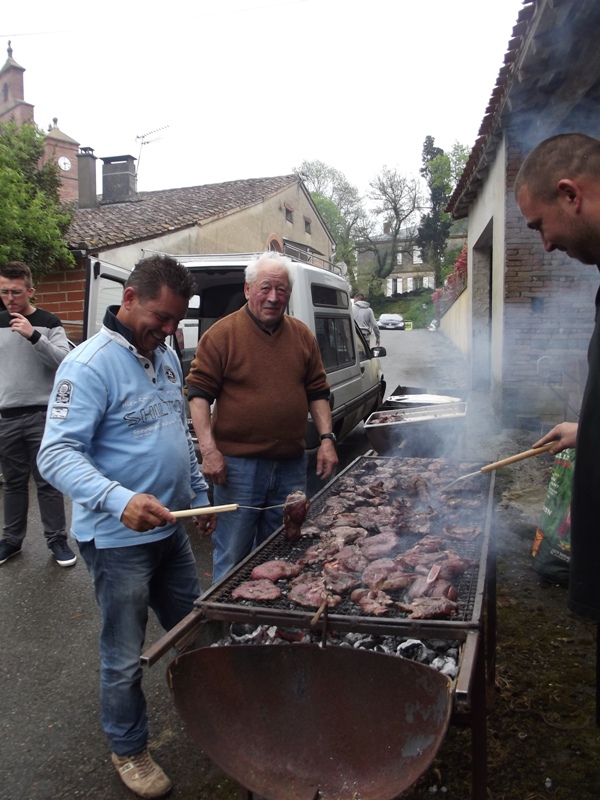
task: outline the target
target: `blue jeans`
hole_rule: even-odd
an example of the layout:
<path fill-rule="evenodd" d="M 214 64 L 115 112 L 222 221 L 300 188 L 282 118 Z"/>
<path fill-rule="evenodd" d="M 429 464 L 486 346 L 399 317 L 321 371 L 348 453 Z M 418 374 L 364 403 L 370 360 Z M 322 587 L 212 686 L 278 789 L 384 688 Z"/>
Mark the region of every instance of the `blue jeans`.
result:
<path fill-rule="evenodd" d="M 172 628 L 193 609 L 193 603 L 200 593 L 195 561 L 187 534 L 181 524 L 172 535 L 159 541 L 127 547 L 96 549 L 94 541 L 77 543 L 94 583 L 96 599 L 102 614 L 102 628 L 100 636 L 101 676 L 101 689 L 100 693 L 102 724 L 114 752 L 120 756 L 136 754 L 147 748 L 148 728 L 145 698 L 141 687 L 142 671 L 139 661 L 143 648 L 149 607 L 153 610 L 165 631 Z"/>
<path fill-rule="evenodd" d="M 307 457 L 305 453 L 301 457 L 293 459 L 275 459 L 224 457 L 227 464 L 227 484 L 214 486 L 214 505 L 235 503 L 245 506 L 262 507 L 284 503 L 288 494 L 294 490 L 305 491 L 307 476 Z M 278 508 L 262 511 L 241 508 L 237 511 L 220 514 L 213 537 L 213 581 L 217 581 L 261 544 L 282 524 L 283 508 Z"/>
<path fill-rule="evenodd" d="M 46 414 L 43 410 L 35 412 L 14 417 L 0 419 L 0 465 L 4 481 L 4 540 L 10 545 L 21 546 L 26 534 L 29 502 L 29 480 L 32 475 L 36 485 L 38 504 L 46 542 L 49 547 L 58 540 L 66 538 L 66 524 L 64 499 L 61 493 L 41 477 L 36 461 L 46 423 Z"/>

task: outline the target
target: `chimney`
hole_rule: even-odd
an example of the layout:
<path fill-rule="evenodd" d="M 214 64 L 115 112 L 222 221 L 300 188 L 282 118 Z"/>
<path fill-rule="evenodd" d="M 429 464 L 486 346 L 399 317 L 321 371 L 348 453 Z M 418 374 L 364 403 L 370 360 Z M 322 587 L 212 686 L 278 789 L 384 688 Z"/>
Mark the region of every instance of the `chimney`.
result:
<path fill-rule="evenodd" d="M 135 158 L 130 155 L 102 158 L 103 164 L 102 175 L 103 179 L 102 196 L 102 203 L 107 204 L 137 201 L 137 178 L 135 170 Z"/>
<path fill-rule="evenodd" d="M 389 221 L 387 221 L 383 223 L 383 231 L 384 235 L 390 235 L 391 233 L 391 225 Z"/>
<path fill-rule="evenodd" d="M 78 163 L 78 204 L 80 209 L 88 209 L 98 207 L 98 202 L 96 184 L 96 163 L 97 159 L 94 155 L 93 149 L 89 147 L 82 147 L 77 155 Z"/>

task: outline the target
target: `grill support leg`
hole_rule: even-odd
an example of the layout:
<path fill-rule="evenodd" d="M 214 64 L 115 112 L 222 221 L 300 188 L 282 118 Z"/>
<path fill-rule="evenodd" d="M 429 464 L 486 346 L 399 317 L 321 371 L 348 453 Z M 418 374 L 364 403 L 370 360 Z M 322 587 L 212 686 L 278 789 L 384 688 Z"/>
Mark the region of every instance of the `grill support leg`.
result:
<path fill-rule="evenodd" d="M 480 641 L 477 650 L 476 662 L 474 674 L 471 719 L 472 753 L 472 800 L 487 800 L 487 726 L 486 689 L 486 650 L 484 642 Z"/>

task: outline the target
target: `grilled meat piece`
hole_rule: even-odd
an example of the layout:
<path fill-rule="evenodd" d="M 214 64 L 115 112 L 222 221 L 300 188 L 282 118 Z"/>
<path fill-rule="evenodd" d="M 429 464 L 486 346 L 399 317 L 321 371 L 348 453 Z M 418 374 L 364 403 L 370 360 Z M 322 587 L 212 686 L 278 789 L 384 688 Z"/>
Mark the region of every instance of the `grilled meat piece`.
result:
<path fill-rule="evenodd" d="M 410 497 L 418 497 L 424 500 L 429 497 L 428 487 L 426 482 L 422 476 L 417 474 L 418 475 L 411 475 L 406 484 L 406 490 Z"/>
<path fill-rule="evenodd" d="M 232 591 L 231 595 L 232 599 L 265 600 L 273 600 L 278 599 L 281 595 L 281 590 L 272 581 L 265 579 L 259 580 L 251 580 L 243 582 Z"/>
<path fill-rule="evenodd" d="M 385 532 L 361 540 L 360 544 L 363 555 L 371 561 L 388 557 L 397 552 L 400 546 L 400 540 L 398 536 L 392 532 Z"/>
<path fill-rule="evenodd" d="M 288 541 L 297 541 L 301 536 L 301 527 L 305 520 L 310 506 L 310 502 L 304 492 L 296 491 L 289 494 L 286 499 L 283 511 L 283 516 L 284 538 Z"/>
<path fill-rule="evenodd" d="M 358 528 L 362 527 L 359 521 L 358 513 L 350 512 L 337 514 L 332 518 L 323 517 L 322 520 L 329 520 L 327 523 L 327 528 L 340 527 L 351 527 Z"/>
<path fill-rule="evenodd" d="M 400 571 L 397 563 L 392 558 L 381 558 L 373 561 L 365 568 L 362 574 L 362 582 L 369 588 L 379 588 L 386 579 L 390 573 L 396 572 Z"/>
<path fill-rule="evenodd" d="M 348 545 L 338 551 L 333 558 L 327 559 L 326 563 L 331 560 L 338 562 L 347 573 L 360 575 L 368 564 L 368 561 L 356 545 Z"/>
<path fill-rule="evenodd" d="M 411 619 L 427 619 L 450 618 L 456 616 L 458 612 L 458 604 L 446 598 L 422 597 L 414 599 L 411 603 L 397 603 L 398 608 L 408 613 Z"/>
<path fill-rule="evenodd" d="M 360 606 L 362 610 L 366 613 L 380 616 L 387 613 L 389 605 L 393 603 L 392 599 L 382 591 L 375 589 L 357 589 L 351 593 L 351 600 L 355 603 Z"/>
<path fill-rule="evenodd" d="M 292 563 L 282 560 L 272 560 L 256 566 L 252 571 L 250 576 L 252 580 L 259 580 L 264 579 L 275 582 L 283 578 L 287 578 L 296 577 L 301 571 L 302 567 L 296 563 Z"/>
<path fill-rule="evenodd" d="M 452 584 L 447 581 L 440 578 L 440 566 L 437 564 L 432 567 L 427 576 L 419 575 L 410 586 L 406 594 L 406 598 L 408 602 L 421 597 L 427 597 L 446 598 L 455 601 L 458 597 L 458 591 Z"/>
<path fill-rule="evenodd" d="M 363 528 L 346 526 L 342 525 L 338 525 L 331 528 L 328 534 L 328 538 L 334 539 L 342 546 L 356 542 L 365 538 L 368 536 L 368 532 Z"/>
<path fill-rule="evenodd" d="M 353 590 L 361 585 L 360 579 L 357 575 L 347 571 L 342 563 L 335 560 L 327 563 L 323 565 L 323 573 L 324 585 L 327 590 L 335 593 L 342 594 Z"/>
<path fill-rule="evenodd" d="M 443 527 L 443 533 L 450 538 L 463 541 L 471 541 L 478 537 L 483 532 L 483 528 L 477 526 L 469 527 L 463 527 L 455 525 L 448 525 Z"/>
<path fill-rule="evenodd" d="M 288 595 L 288 599 L 297 604 L 312 608 L 319 608 L 324 600 L 327 599 L 327 606 L 331 608 L 339 604 L 342 599 L 339 595 L 335 595 L 326 587 L 324 577 L 308 573 L 303 573 L 291 581 L 291 587 Z"/>
<path fill-rule="evenodd" d="M 304 554 L 296 563 L 302 567 L 308 565 L 314 564 L 328 557 L 333 557 L 340 549 L 340 543 L 334 539 L 327 539 L 319 542 L 307 548 Z"/>

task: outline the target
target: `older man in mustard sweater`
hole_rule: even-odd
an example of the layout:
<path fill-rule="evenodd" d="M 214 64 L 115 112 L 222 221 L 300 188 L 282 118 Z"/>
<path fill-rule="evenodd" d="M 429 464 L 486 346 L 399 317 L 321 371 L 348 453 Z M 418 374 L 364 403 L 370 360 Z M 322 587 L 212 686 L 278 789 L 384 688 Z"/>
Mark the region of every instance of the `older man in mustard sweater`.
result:
<path fill-rule="evenodd" d="M 331 476 L 338 461 L 328 400 L 330 391 L 315 336 L 304 323 L 285 314 L 292 286 L 289 258 L 267 251 L 249 264 L 245 274 L 246 306 L 211 326 L 199 343 L 187 380 L 192 419 L 202 457 L 202 472 L 214 484 L 214 501 L 216 505 L 231 503 L 258 508 L 282 504 L 291 491 L 306 489 L 306 458 L 304 437 L 309 409 L 321 438 L 321 445 L 317 454 L 317 472 L 324 481 Z M 220 515 L 213 539 L 213 580 L 217 581 L 267 538 L 282 522 L 282 509 L 254 510 L 241 508 L 234 514 Z M 211 418 L 211 405 L 215 401 L 215 408 Z"/>

